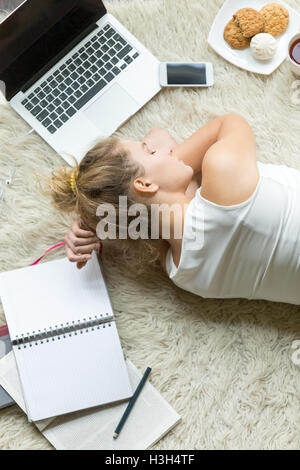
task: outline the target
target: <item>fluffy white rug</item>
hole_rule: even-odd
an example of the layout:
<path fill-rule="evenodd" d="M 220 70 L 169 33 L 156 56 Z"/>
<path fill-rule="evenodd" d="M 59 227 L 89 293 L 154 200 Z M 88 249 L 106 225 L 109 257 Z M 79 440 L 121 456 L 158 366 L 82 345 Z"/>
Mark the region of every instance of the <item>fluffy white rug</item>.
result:
<path fill-rule="evenodd" d="M 174 286 L 166 276 L 154 269 L 148 270 L 144 277 L 137 278 L 114 252 L 107 250 L 104 254 L 105 275 L 115 311 L 122 344 L 130 359 L 142 370 L 148 364 L 152 366 L 151 382 L 182 416 L 182 422 L 154 447 L 159 449 L 296 449 L 300 447 L 299 403 L 300 369 L 291 360 L 293 340 L 300 339 L 300 319 L 298 307 L 285 304 L 242 300 L 206 300 L 187 293 Z M 217 115 L 233 111 L 239 112 L 249 120 L 257 136 L 258 158 L 264 162 L 283 163 L 300 169 L 299 152 L 300 107 L 292 102 L 292 84 L 295 79 L 285 62 L 268 78 L 243 71 L 227 63 L 210 49 L 206 41 L 211 24 L 223 1 L 218 0 L 132 0 L 124 3 L 114 2 L 107 4 L 108 10 L 122 22 L 161 60 L 207 60 L 213 62 L 216 81 L 214 87 L 201 90 L 190 89 L 164 90 L 116 133 L 117 137 L 139 139 L 153 126 L 166 127 L 180 142 Z M 64 163 L 59 156 L 35 132 L 20 143 L 1 148 L 0 179 L 7 177 L 8 165 L 3 150 L 15 159 L 17 169 L 13 185 L 7 189 L 5 203 L 0 206 L 0 271 L 26 266 L 51 245 L 62 240 L 69 223 L 65 216 L 56 212 L 36 188 L 33 175 L 36 170 L 47 171 Z M 15 405 L 0 412 L 0 449 L 50 449 L 50 445 Z M 0 106 L 0 142 L 22 134 L 30 128 L 9 106 Z M 286 0 L 289 5 L 299 10 L 298 0 Z M 61 252 L 48 256 L 48 260 L 65 255 Z M 6 321 L 1 309 L 0 324 Z"/>

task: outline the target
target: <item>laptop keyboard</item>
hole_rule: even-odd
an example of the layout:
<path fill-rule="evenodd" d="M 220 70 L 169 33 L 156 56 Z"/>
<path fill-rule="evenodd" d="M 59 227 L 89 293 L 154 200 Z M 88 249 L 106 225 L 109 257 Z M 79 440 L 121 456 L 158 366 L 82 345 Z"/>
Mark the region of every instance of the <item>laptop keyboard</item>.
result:
<path fill-rule="evenodd" d="M 62 65 L 48 77 L 20 103 L 52 134 L 54 133 L 88 102 L 95 95 L 109 83 L 134 60 L 140 55 L 110 24 L 106 24 L 99 32 L 92 37 Z"/>

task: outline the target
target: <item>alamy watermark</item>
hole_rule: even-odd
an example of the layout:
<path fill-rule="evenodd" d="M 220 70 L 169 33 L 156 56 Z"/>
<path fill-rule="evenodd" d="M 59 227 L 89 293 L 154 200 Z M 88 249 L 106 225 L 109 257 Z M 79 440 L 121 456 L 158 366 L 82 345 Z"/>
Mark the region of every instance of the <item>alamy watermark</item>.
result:
<path fill-rule="evenodd" d="M 193 216 L 183 223 L 189 204 L 182 205 L 178 203 L 169 205 L 165 203 L 159 204 L 151 204 L 150 207 L 141 203 L 135 203 L 128 206 L 127 196 L 119 196 L 119 201 L 117 211 L 113 204 L 106 203 L 98 206 L 96 214 L 100 219 L 97 225 L 96 230 L 97 235 L 101 240 L 108 239 L 151 239 L 153 240 L 161 238 L 168 240 L 171 236 L 175 239 L 181 239 L 184 235 L 189 241 L 189 248 L 194 249 L 199 249 L 203 246 L 204 238 L 204 213 L 201 207 L 197 206 L 197 212 Z"/>

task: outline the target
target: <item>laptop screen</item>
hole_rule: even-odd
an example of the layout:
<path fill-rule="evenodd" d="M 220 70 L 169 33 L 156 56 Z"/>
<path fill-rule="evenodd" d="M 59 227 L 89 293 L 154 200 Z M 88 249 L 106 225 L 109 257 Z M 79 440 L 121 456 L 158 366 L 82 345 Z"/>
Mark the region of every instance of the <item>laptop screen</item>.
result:
<path fill-rule="evenodd" d="M 0 79 L 5 83 L 5 93 L 8 100 L 26 84 L 30 86 L 44 73 L 59 60 L 86 35 L 96 22 L 107 12 L 101 0 L 27 0 L 0 24 Z"/>

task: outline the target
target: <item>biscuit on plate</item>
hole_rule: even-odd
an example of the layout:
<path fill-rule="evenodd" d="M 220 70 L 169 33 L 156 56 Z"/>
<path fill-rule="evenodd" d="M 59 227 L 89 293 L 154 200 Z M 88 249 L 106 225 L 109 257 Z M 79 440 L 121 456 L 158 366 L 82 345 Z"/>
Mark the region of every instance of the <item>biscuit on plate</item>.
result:
<path fill-rule="evenodd" d="M 281 5 L 277 3 L 269 3 L 260 10 L 260 14 L 264 17 L 265 23 L 265 33 L 268 33 L 274 36 L 277 36 L 281 34 L 287 29 L 289 22 L 289 13 L 286 8 Z"/>
<path fill-rule="evenodd" d="M 237 49 L 244 49 L 250 46 L 250 38 L 245 38 L 242 33 L 241 30 L 233 18 L 227 23 L 225 27 L 223 36 L 225 40 L 232 48 Z"/>
<path fill-rule="evenodd" d="M 265 22 L 264 18 L 259 12 L 252 8 L 243 8 L 234 13 L 233 17 L 237 24 L 240 28 L 244 37 L 249 38 L 259 33 L 264 32 Z"/>

